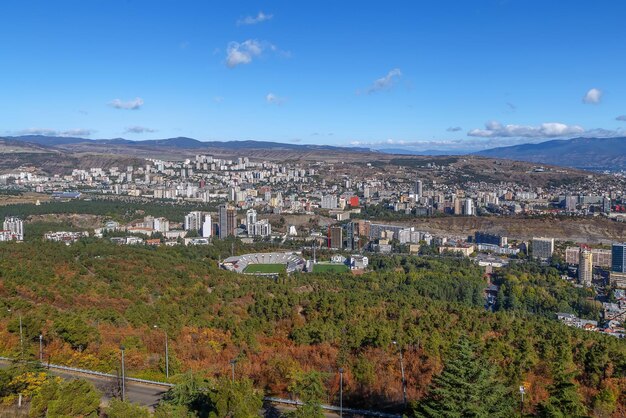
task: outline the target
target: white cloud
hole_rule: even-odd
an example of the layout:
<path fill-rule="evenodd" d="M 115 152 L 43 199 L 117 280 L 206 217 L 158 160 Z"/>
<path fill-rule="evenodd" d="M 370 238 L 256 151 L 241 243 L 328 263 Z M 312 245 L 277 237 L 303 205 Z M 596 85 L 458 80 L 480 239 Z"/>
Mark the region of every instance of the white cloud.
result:
<path fill-rule="evenodd" d="M 618 121 L 626 121 L 626 115 L 619 115 L 621 116 L 617 116 L 615 119 Z"/>
<path fill-rule="evenodd" d="M 496 121 L 491 121 L 486 124 L 485 129 L 474 129 L 468 132 L 468 136 L 487 138 L 521 137 L 528 138 L 551 138 L 578 135 L 585 133 L 585 129 L 578 125 L 568 125 L 561 123 L 543 123 L 537 126 L 523 125 L 503 125 Z"/>
<path fill-rule="evenodd" d="M 155 130 L 147 127 L 139 126 L 130 126 L 125 129 L 124 133 L 140 134 L 143 133 L 151 133 L 158 132 Z"/>
<path fill-rule="evenodd" d="M 120 99 L 115 99 L 110 102 L 109 105 L 117 109 L 134 110 L 139 109 L 144 104 L 144 100 L 138 96 L 137 98 L 128 101 L 124 101 Z"/>
<path fill-rule="evenodd" d="M 274 17 L 273 16 L 272 14 L 267 14 L 261 11 L 256 15 L 258 16 L 247 16 L 244 18 L 238 20 L 237 22 L 237 26 L 246 25 L 252 25 L 266 21 L 270 20 Z"/>
<path fill-rule="evenodd" d="M 268 93 L 265 98 L 267 103 L 279 105 L 283 104 L 286 100 L 285 98 L 281 97 L 278 96 L 273 93 Z"/>
<path fill-rule="evenodd" d="M 90 136 L 94 132 L 93 130 L 78 128 L 80 129 L 58 130 L 46 128 L 28 128 L 18 132 L 19 135 L 39 135 L 48 136 L 71 137 L 79 137 Z"/>
<path fill-rule="evenodd" d="M 584 95 L 583 99 L 583 103 L 588 104 L 599 104 L 602 98 L 603 92 L 600 90 L 596 88 L 592 88 Z"/>
<path fill-rule="evenodd" d="M 386 90 L 391 88 L 394 84 L 397 79 L 402 76 L 401 70 L 397 68 L 393 68 L 395 69 L 390 70 L 387 75 L 376 80 L 374 82 L 366 91 L 369 95 L 370 94 L 383 90 Z"/>
<path fill-rule="evenodd" d="M 450 127 L 445 130 L 448 132 L 457 132 L 462 130 L 462 128 L 458 126 L 454 127 Z"/>
<path fill-rule="evenodd" d="M 260 56 L 264 50 L 269 49 L 273 50 L 277 49 L 273 45 L 260 42 L 257 40 L 250 39 L 243 42 L 232 42 L 228 44 L 227 51 L 226 64 L 230 69 L 242 64 L 248 64 L 252 62 L 253 58 Z"/>

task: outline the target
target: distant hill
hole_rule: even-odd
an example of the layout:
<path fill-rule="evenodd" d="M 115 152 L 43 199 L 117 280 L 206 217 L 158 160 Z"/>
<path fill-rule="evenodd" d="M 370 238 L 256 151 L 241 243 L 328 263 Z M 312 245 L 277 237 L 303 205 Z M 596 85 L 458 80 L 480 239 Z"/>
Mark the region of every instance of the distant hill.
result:
<path fill-rule="evenodd" d="M 143 148 L 203 149 L 214 149 L 235 150 L 248 149 L 306 151 L 332 151 L 355 152 L 373 152 L 369 148 L 349 147 L 340 147 L 324 145 L 296 144 L 249 140 L 243 141 L 201 141 L 193 138 L 183 137 L 136 141 L 121 138 L 105 139 L 90 139 L 74 137 L 63 137 L 36 135 L 8 137 L 6 139 L 15 142 L 25 142 L 50 147 L 65 147 L 78 144 L 99 146 L 106 145 L 112 145 Z"/>
<path fill-rule="evenodd" d="M 494 148 L 477 152 L 474 154 L 487 157 L 508 159 L 578 168 L 590 170 L 613 170 L 626 169 L 626 137 L 616 137 L 614 138 L 577 138 L 566 140 L 554 140 L 533 144 L 523 144 L 514 146 Z"/>
<path fill-rule="evenodd" d="M 387 154 L 406 155 L 431 156 L 465 155 L 470 154 L 472 151 L 456 150 L 426 150 L 420 151 L 403 148 L 381 148 L 376 150 Z"/>

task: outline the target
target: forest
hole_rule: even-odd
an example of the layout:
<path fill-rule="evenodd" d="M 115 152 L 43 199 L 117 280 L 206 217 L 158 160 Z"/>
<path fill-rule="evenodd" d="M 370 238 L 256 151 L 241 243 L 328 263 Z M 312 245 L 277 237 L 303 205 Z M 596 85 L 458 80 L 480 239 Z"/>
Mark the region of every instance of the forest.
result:
<path fill-rule="evenodd" d="M 529 263 L 514 265 L 495 274 L 493 280 L 501 288 L 494 311 L 485 309 L 484 289 L 488 285 L 481 268 L 465 259 L 453 257 L 404 256 L 372 257 L 372 271 L 359 276 L 334 272 L 280 276 L 276 279 L 239 275 L 218 269 L 217 259 L 231 254 L 230 242 L 201 247 L 137 247 L 117 246 L 101 240 L 87 239 L 70 246 L 39 241 L 0 244 L 0 356 L 28 359 L 38 359 L 39 335 L 43 335 L 45 361 L 115 373 L 119 366 L 119 346 L 124 345 L 129 376 L 165 381 L 164 338 L 169 340 L 169 381 L 190 389 L 209 385 L 217 396 L 231 370 L 230 360 L 236 360 L 236 377 L 243 390 L 223 389 L 238 396 L 274 395 L 311 398 L 313 403 L 338 404 L 340 367 L 344 370 L 343 400 L 346 407 L 392 411 L 413 416 L 588 416 L 619 417 L 626 416 L 626 344 L 622 340 L 563 326 L 555 320 L 554 313 L 564 311 L 595 319 L 600 311 L 585 292 L 562 281 L 556 268 Z M 197 404 L 180 402 L 176 406 L 203 416 Z M 524 403 L 520 408 L 519 385 L 526 386 Z M 21 317 L 25 343 L 21 349 L 19 327 Z M 51 391 L 61 397 L 65 388 L 61 384 Z M 7 376 L 5 388 L 22 375 Z M 11 399 L 12 393 L 0 391 L 0 398 Z M 400 357 L 407 377 L 403 386 Z M 251 249 L 239 244 L 236 251 L 247 252 Z M 459 385 L 468 389 L 461 395 Z"/>

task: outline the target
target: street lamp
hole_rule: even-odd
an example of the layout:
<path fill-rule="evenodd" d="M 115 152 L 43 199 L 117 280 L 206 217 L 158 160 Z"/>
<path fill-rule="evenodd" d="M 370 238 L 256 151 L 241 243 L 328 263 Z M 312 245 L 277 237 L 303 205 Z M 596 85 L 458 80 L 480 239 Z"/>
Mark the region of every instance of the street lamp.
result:
<path fill-rule="evenodd" d="M 344 370 L 343 368 L 339 368 L 340 378 L 340 418 L 344 415 L 342 415 L 343 409 L 343 376 Z"/>
<path fill-rule="evenodd" d="M 44 362 L 43 361 L 43 336 L 40 332 L 39 339 L 39 355 L 40 363 Z"/>
<path fill-rule="evenodd" d="M 406 406 L 407 401 L 406 384 L 404 367 L 403 363 L 403 359 L 402 348 L 398 346 L 397 340 L 393 340 L 392 343 L 396 346 L 398 347 L 400 360 L 401 373 L 402 379 L 403 401 L 404 405 Z"/>
<path fill-rule="evenodd" d="M 165 342 L 165 364 L 166 378 L 169 378 L 169 363 L 168 344 L 168 335 L 166 330 L 164 328 Z M 155 324 L 153 327 L 156 329 L 159 327 Z"/>
<path fill-rule="evenodd" d="M 235 365 L 236 361 L 237 360 L 234 359 L 230 360 L 231 370 L 231 374 L 232 380 L 234 383 L 235 377 Z"/>
<path fill-rule="evenodd" d="M 125 373 L 124 354 L 125 348 L 122 344 L 120 347 L 121 353 L 121 363 L 122 393 L 122 401 L 125 401 Z"/>
<path fill-rule="evenodd" d="M 525 386 L 521 385 L 520 387 L 519 385 L 519 391 L 521 395 L 521 400 L 520 411 L 523 416 L 524 397 L 525 391 Z"/>

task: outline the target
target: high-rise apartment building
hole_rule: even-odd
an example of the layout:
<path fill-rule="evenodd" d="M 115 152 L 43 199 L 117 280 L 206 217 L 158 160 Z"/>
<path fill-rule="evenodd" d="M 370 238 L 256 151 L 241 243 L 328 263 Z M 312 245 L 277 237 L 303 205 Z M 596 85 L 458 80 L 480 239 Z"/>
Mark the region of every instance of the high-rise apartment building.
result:
<path fill-rule="evenodd" d="M 194 211 L 186 215 L 184 219 L 184 229 L 188 231 L 198 231 L 201 229 L 203 220 L 203 213 L 199 211 Z"/>
<path fill-rule="evenodd" d="M 414 193 L 416 196 L 416 198 L 419 198 L 423 196 L 423 186 L 422 181 L 418 179 L 415 183 Z"/>
<path fill-rule="evenodd" d="M 323 195 L 321 201 L 321 208 L 326 209 L 337 209 L 338 205 L 338 203 L 337 196 L 333 195 Z"/>
<path fill-rule="evenodd" d="M 328 241 L 328 247 L 330 248 L 341 249 L 343 242 L 343 228 L 340 226 L 329 226 Z"/>
<path fill-rule="evenodd" d="M 212 227 L 213 229 L 212 221 L 212 217 L 208 214 L 204 216 L 204 221 L 202 225 L 202 237 L 207 238 L 211 237 L 212 235 Z"/>
<path fill-rule="evenodd" d="M 593 256 L 591 251 L 587 249 L 581 248 L 579 255 L 578 278 L 579 283 L 585 286 L 590 287 L 592 283 L 593 271 Z"/>
<path fill-rule="evenodd" d="M 20 218 L 14 217 L 6 217 L 3 223 L 3 230 L 8 232 L 6 235 L 12 240 L 23 241 L 24 235 L 23 226 L 23 222 Z"/>
<path fill-rule="evenodd" d="M 246 226 L 249 227 L 257 222 L 257 214 L 256 210 L 252 209 L 249 209 L 246 213 Z"/>

